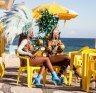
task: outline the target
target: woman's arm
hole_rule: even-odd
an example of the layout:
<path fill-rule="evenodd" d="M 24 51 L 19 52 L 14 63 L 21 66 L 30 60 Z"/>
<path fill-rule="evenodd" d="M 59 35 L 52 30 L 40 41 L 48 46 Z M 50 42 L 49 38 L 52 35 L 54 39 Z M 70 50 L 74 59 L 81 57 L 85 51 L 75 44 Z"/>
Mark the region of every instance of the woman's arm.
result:
<path fill-rule="evenodd" d="M 20 44 L 17 50 L 19 53 L 23 55 L 27 55 L 31 56 L 33 55 L 29 52 L 25 52 L 23 49 L 24 47 L 27 43 L 27 39 L 24 39 Z"/>
<path fill-rule="evenodd" d="M 33 52 L 32 51 L 34 50 L 34 48 L 31 42 L 30 41 L 29 47 L 29 51 Z"/>
<path fill-rule="evenodd" d="M 52 48 L 51 43 L 53 42 L 49 41 L 48 42 L 48 50 L 51 51 L 52 51 Z"/>

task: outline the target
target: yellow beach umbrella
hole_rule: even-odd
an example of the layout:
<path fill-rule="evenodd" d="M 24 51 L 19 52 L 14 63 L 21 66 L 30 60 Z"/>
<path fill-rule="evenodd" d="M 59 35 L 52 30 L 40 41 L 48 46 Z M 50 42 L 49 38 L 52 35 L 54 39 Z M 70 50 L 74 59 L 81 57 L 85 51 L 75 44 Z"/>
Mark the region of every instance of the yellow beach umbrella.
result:
<path fill-rule="evenodd" d="M 75 12 L 71 10 L 70 9 L 68 13 L 59 13 L 57 14 L 59 18 L 59 19 L 64 20 L 69 20 L 78 16 L 79 15 Z"/>
<path fill-rule="evenodd" d="M 40 18 L 41 16 L 39 13 L 39 11 L 46 9 L 48 9 L 49 13 L 54 14 L 52 15 L 56 15 L 60 18 L 58 19 L 64 20 L 68 20 L 76 17 L 78 14 L 74 12 L 75 13 L 71 12 L 69 12 L 71 11 L 66 8 L 53 3 L 49 4 L 45 4 L 41 6 L 37 7 L 33 9 L 33 13 L 32 17 L 35 18 Z"/>

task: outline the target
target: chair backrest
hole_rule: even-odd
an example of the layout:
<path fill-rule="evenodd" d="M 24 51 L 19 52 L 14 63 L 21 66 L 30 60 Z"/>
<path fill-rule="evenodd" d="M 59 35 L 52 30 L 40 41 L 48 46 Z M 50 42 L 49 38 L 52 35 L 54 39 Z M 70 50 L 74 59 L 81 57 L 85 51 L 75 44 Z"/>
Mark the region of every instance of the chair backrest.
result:
<path fill-rule="evenodd" d="M 23 60 L 23 55 L 22 57 L 16 49 L 15 52 L 16 56 L 20 59 L 20 66 L 22 67 L 26 66 L 22 64 L 25 62 L 21 62 L 25 60 L 24 58 Z M 27 67 L 27 64 L 26 65 Z"/>
<path fill-rule="evenodd" d="M 81 50 L 80 48 L 78 52 L 84 52 L 82 51 L 86 50 L 90 48 L 88 46 L 84 46 L 86 47 L 82 47 Z"/>
<path fill-rule="evenodd" d="M 82 53 L 96 53 L 96 49 L 86 49 L 85 51 L 84 49 Z"/>

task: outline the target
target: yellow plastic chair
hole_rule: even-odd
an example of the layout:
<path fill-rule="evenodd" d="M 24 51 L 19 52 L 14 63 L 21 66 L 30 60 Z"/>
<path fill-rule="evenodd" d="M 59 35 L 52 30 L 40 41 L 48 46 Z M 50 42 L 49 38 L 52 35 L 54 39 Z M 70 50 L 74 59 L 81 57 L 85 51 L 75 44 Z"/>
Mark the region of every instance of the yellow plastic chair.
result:
<path fill-rule="evenodd" d="M 87 82 L 86 87 L 86 91 L 89 91 L 91 78 L 93 75 L 94 80 L 96 80 L 96 53 L 90 53 L 88 54 L 89 58 L 89 66 L 88 73 L 87 80 L 86 84 Z"/>
<path fill-rule="evenodd" d="M 82 48 L 77 51 L 75 51 L 69 52 L 70 62 L 70 66 L 69 79 L 69 85 L 73 84 L 72 83 L 72 79 L 73 69 L 73 63 L 75 65 L 78 71 L 80 71 L 82 70 L 80 70 L 82 66 L 81 55 L 82 51 L 89 49 L 89 48 L 90 47 L 86 46 Z M 76 77 L 75 80 L 76 81 L 77 81 Z M 82 72 L 80 72 L 80 73 L 81 73 Z"/>
<path fill-rule="evenodd" d="M 90 48 L 87 46 L 85 47 L 84 47 L 77 51 L 79 52 L 74 56 L 74 64 L 78 71 L 81 73 L 82 65 L 82 54 L 81 53 L 85 50 Z"/>
<path fill-rule="evenodd" d="M 96 75 L 96 73 L 94 72 L 96 72 L 96 68 L 94 68 L 94 65 L 96 67 L 96 61 L 95 63 L 96 60 L 96 49 L 86 49 L 88 50 L 84 50 L 82 53 L 82 62 L 83 60 L 82 67 L 82 89 L 86 91 L 89 91 L 90 81 L 92 74 Z M 96 78 L 96 77 L 95 75 L 95 80 Z M 95 56 L 95 59 L 92 58 L 94 58 Z"/>
<path fill-rule="evenodd" d="M 74 64 L 77 70 L 81 75 L 82 73 L 82 59 L 81 55 L 75 55 L 74 60 Z M 78 79 L 79 78 L 75 76 L 75 83 L 77 83 Z"/>
<path fill-rule="evenodd" d="M 5 53 L 2 53 L 2 57 L 0 57 L 0 62 L 1 60 L 0 65 L 0 77 L 1 79 L 4 75 L 5 67 L 4 65 Z"/>
<path fill-rule="evenodd" d="M 82 54 L 81 53 L 85 50 L 90 48 L 87 46 L 84 47 L 77 51 L 79 52 L 75 55 L 74 56 L 74 64 L 77 70 L 81 75 L 82 73 Z M 77 83 L 78 79 L 79 78 L 75 76 L 75 83 Z"/>
<path fill-rule="evenodd" d="M 40 70 L 41 67 L 34 66 L 30 66 L 29 63 L 29 61 L 30 63 L 29 58 L 22 56 L 20 56 L 18 52 L 16 52 L 17 58 L 18 56 L 21 60 L 22 59 L 26 60 L 27 65 L 26 66 L 22 66 L 20 65 L 18 73 L 17 82 L 17 86 L 20 78 L 20 74 L 23 73 L 21 72 L 27 70 L 27 81 L 28 87 L 32 87 L 32 83 L 33 73 L 34 70 Z M 21 65 L 21 62 L 20 63 Z M 45 85 L 45 82 L 44 83 Z"/>

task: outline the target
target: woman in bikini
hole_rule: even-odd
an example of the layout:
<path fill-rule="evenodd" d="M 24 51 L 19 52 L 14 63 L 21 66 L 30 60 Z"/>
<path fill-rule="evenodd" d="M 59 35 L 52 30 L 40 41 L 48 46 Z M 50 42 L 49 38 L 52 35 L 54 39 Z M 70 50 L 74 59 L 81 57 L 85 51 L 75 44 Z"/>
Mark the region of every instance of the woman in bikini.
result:
<path fill-rule="evenodd" d="M 24 33 L 20 35 L 18 46 L 17 53 L 18 51 L 20 55 L 28 57 L 30 60 L 30 65 L 33 66 L 38 66 L 38 65 L 42 67 L 37 77 L 35 79 L 34 77 L 33 84 L 36 84 L 37 87 L 42 87 L 42 85 L 40 81 L 41 81 L 43 73 L 44 73 L 46 67 L 50 70 L 52 77 L 52 81 L 56 83 L 62 83 L 61 79 L 58 77 L 54 70 L 50 61 L 48 57 L 38 57 L 33 55 L 32 52 L 34 49 L 31 43 L 31 39 L 35 36 L 34 35 L 32 31 L 29 35 L 25 33 L 24 35 Z M 24 62 L 24 59 L 21 65 L 26 65 L 26 62 Z"/>
<path fill-rule="evenodd" d="M 59 40 L 60 32 L 56 29 L 55 29 L 52 34 L 49 41 L 48 42 L 47 46 L 48 52 L 48 56 L 53 66 L 55 65 L 60 66 L 61 66 L 61 69 L 59 73 L 58 74 L 58 75 L 60 78 L 66 68 L 67 68 L 69 64 L 70 67 L 70 59 L 68 55 L 63 53 L 61 55 L 60 52 L 64 52 L 64 48 L 65 48 L 64 44 Z M 76 76 L 81 77 L 81 76 L 77 71 L 75 66 L 73 66 L 73 69 Z M 57 49 L 61 46 L 64 46 L 60 48 L 62 49 L 60 50 Z M 59 55 L 58 53 L 59 51 Z"/>

